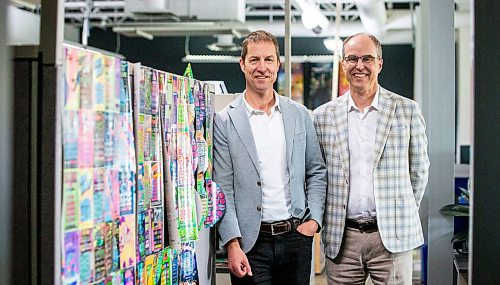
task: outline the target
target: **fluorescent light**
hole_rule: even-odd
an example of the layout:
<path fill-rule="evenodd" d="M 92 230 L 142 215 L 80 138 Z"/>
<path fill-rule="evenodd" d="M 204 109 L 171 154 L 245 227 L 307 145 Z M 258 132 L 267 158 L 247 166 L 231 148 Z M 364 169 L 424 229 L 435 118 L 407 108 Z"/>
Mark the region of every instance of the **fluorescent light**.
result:
<path fill-rule="evenodd" d="M 197 63 L 232 63 L 234 64 L 239 62 L 239 56 L 219 55 L 186 55 L 182 60 L 182 62 Z M 295 56 L 291 56 L 291 62 L 294 63 L 312 62 L 315 63 L 331 63 L 333 59 L 331 55 L 297 55 Z M 285 57 L 281 57 L 281 62 L 284 62 Z"/>
<path fill-rule="evenodd" d="M 186 55 L 183 59 L 182 57 L 182 62 L 197 63 L 238 63 L 240 58 L 239 56 L 219 55 Z"/>
<path fill-rule="evenodd" d="M 149 40 L 153 40 L 154 38 L 155 37 L 151 34 L 140 29 L 136 29 L 136 34 Z"/>

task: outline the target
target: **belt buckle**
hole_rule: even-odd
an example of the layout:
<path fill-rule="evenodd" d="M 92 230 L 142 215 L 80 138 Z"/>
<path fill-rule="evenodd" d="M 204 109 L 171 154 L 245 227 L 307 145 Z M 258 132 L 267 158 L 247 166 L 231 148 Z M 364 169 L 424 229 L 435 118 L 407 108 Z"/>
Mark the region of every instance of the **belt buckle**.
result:
<path fill-rule="evenodd" d="M 358 228 L 360 232 L 366 232 L 366 227 L 368 226 L 367 222 L 363 222 L 358 224 Z"/>
<path fill-rule="evenodd" d="M 374 227 L 374 222 L 372 221 L 367 221 L 365 222 L 359 223 L 359 228 L 360 232 L 367 232 L 367 233 L 374 230 L 373 225 Z M 369 227 L 371 226 L 372 228 Z"/>
<path fill-rule="evenodd" d="M 275 225 L 277 226 L 277 222 L 276 224 L 271 224 L 271 235 L 273 235 L 273 236 L 282 234 L 285 232 L 281 232 L 277 233 L 275 231 Z"/>
<path fill-rule="evenodd" d="M 274 229 L 274 224 L 269 225 L 271 226 L 271 235 L 273 236 L 278 234 L 275 234 Z"/>
<path fill-rule="evenodd" d="M 278 232 L 275 232 L 275 226 L 281 226 L 283 223 L 285 226 L 289 226 L 288 221 L 283 221 L 285 222 L 280 222 L 272 224 L 271 225 L 271 235 L 275 236 L 276 235 L 280 235 L 285 233 L 289 231 Z"/>

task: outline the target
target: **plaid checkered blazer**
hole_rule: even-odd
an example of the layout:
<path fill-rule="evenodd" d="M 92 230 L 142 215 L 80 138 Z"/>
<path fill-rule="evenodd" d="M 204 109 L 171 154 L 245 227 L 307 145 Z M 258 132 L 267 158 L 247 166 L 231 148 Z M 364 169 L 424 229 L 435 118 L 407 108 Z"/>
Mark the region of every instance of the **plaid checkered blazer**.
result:
<path fill-rule="evenodd" d="M 380 87 L 378 110 L 379 114 L 377 125 L 374 158 L 373 179 L 378 228 L 384 245 L 390 252 L 400 252 L 414 249 L 424 242 L 418 209 L 428 180 L 429 159 L 427 153 L 427 139 L 425 133 L 425 122 L 417 103 Z M 317 108 L 314 112 L 314 123 L 327 169 L 328 188 L 324 215 L 322 236 L 326 256 L 333 259 L 337 256 L 341 245 L 345 224 L 349 193 L 349 169 L 348 114 L 348 93 Z"/>

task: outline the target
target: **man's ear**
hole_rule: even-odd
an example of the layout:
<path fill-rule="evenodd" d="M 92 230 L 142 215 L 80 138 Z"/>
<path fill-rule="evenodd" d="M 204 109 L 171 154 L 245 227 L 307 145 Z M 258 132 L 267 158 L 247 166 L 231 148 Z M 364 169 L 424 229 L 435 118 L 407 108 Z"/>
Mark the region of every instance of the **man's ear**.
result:
<path fill-rule="evenodd" d="M 239 60 L 240 68 L 243 73 L 244 71 L 245 65 L 244 58 L 243 60 L 240 56 Z"/>
<path fill-rule="evenodd" d="M 347 65 L 346 65 L 347 63 L 343 60 L 341 58 L 340 63 L 345 74 L 346 72 L 347 74 Z"/>

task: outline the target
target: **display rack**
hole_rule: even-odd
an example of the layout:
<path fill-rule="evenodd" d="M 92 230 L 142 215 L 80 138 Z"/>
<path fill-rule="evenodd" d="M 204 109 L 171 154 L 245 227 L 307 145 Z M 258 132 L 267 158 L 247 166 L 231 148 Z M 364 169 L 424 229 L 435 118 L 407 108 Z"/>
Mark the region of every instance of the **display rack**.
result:
<path fill-rule="evenodd" d="M 64 102 L 62 134 L 63 156 L 63 183 L 61 231 L 61 284 L 172 284 L 200 284 L 198 273 L 199 264 L 213 264 L 205 260 L 212 257 L 204 255 L 201 263 L 196 250 L 199 231 L 207 227 L 213 227 L 222 214 L 224 201 L 220 189 L 212 180 L 212 152 L 213 86 L 197 80 L 164 72 L 97 52 L 66 45 L 64 67 Z"/>

